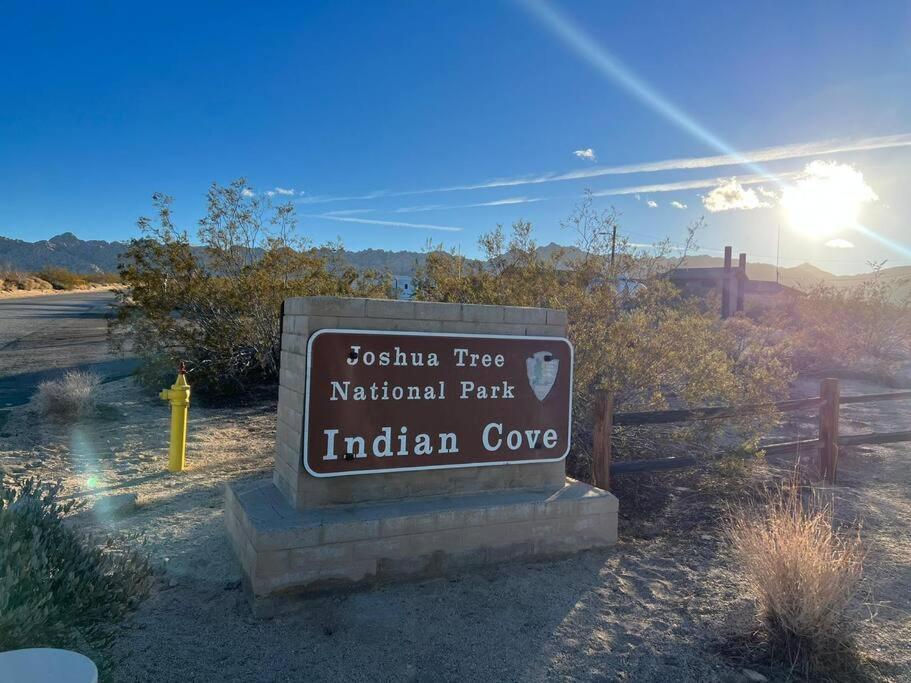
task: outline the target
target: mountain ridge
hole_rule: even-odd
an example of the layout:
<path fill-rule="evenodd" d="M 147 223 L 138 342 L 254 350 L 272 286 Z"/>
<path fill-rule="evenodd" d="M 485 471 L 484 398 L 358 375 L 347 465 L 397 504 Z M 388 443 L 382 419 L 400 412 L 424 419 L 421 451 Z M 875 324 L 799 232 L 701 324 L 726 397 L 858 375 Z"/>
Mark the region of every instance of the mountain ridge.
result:
<path fill-rule="evenodd" d="M 83 240 L 71 232 L 64 232 L 49 239 L 31 242 L 0 236 L 0 268 L 34 272 L 50 266 L 64 267 L 75 272 L 87 273 L 116 271 L 120 254 L 128 245 L 127 241 Z M 351 265 L 359 269 L 371 269 L 390 272 L 395 275 L 410 275 L 426 261 L 426 253 L 405 250 L 395 251 L 371 248 L 358 251 L 343 251 L 343 257 Z M 820 283 L 858 283 L 872 278 L 872 273 L 837 276 L 808 263 L 792 267 L 784 267 L 777 270 L 777 279 L 783 284 L 798 287 L 811 287 Z M 757 262 L 747 262 L 747 275 L 754 280 L 776 281 L 776 267 L 772 264 Z M 685 258 L 682 267 L 721 267 L 724 260 L 720 257 L 696 254 Z M 538 248 L 544 259 L 563 249 L 569 257 L 579 252 L 577 248 L 563 246 L 552 242 Z M 911 277 L 911 266 L 898 266 L 880 270 L 879 277 L 896 278 Z"/>

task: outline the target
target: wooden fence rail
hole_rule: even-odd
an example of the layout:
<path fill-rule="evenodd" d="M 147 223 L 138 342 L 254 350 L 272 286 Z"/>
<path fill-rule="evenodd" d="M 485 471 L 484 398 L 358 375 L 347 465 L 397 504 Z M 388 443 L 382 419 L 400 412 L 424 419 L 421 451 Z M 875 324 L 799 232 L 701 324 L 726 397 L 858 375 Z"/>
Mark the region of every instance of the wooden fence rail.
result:
<path fill-rule="evenodd" d="M 614 413 L 614 396 L 608 393 L 600 394 L 596 401 L 596 421 L 593 434 L 593 476 L 596 486 L 609 489 L 611 475 L 665 470 L 695 466 L 700 461 L 693 457 L 680 457 L 611 463 L 611 436 L 614 426 L 639 426 L 712 419 L 724 419 L 772 409 L 782 413 L 817 408 L 819 429 L 818 438 L 762 445 L 763 450 L 770 456 L 808 450 L 817 454 L 817 467 L 821 478 L 830 483 L 836 481 L 838 445 L 878 444 L 911 441 L 911 431 L 857 434 L 839 437 L 839 407 L 845 404 L 907 399 L 911 399 L 911 391 L 906 391 L 854 396 L 840 396 L 839 380 L 828 378 L 820 383 L 820 395 L 815 397 L 760 404 L 641 412 Z"/>

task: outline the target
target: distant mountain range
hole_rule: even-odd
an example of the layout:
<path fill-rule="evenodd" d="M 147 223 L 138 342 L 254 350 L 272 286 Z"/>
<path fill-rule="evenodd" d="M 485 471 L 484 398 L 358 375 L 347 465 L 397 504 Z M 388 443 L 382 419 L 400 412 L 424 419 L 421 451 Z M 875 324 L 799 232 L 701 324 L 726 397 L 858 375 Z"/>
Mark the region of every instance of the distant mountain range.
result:
<path fill-rule="evenodd" d="M 34 272 L 49 266 L 57 266 L 83 273 L 116 271 L 120 254 L 127 246 L 126 242 L 95 240 L 83 240 L 69 232 L 33 243 L 0 236 L 0 269 L 8 268 Z M 360 251 L 344 251 L 345 259 L 355 268 L 387 271 L 395 275 L 411 275 L 417 266 L 424 265 L 426 253 L 407 251 L 389 251 L 381 249 L 368 249 Z M 845 276 L 837 276 L 807 263 L 794 267 L 781 268 L 779 272 L 780 283 L 805 289 L 821 282 L 846 285 L 863 282 L 871 277 L 870 273 Z M 747 273 L 752 280 L 776 281 L 776 267 L 766 263 L 747 263 Z M 724 265 L 721 257 L 695 255 L 688 257 L 682 267 L 718 267 Z M 880 277 L 897 278 L 911 278 L 911 265 L 884 269 Z M 560 249 L 565 249 L 568 256 L 578 253 L 574 247 L 565 247 L 552 243 L 540 248 L 540 252 L 545 259 Z"/>
<path fill-rule="evenodd" d="M 100 240 L 82 240 L 72 233 L 67 232 L 48 239 L 35 242 L 29 242 L 0 236 L 0 267 L 34 272 L 49 266 L 64 267 L 77 273 L 113 272 L 117 270 L 119 254 L 128 246 L 123 242 L 111 242 Z"/>

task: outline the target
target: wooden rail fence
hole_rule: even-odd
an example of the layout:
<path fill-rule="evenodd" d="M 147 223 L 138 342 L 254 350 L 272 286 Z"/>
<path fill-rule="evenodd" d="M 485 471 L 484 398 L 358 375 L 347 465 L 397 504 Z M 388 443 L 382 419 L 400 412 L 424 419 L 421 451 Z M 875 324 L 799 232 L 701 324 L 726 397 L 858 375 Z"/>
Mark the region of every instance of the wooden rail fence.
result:
<path fill-rule="evenodd" d="M 784 454 L 806 450 L 816 450 L 819 476 L 829 483 L 835 483 L 839 445 L 879 444 L 911 441 L 911 431 L 873 432 L 839 437 L 839 410 L 841 405 L 905 399 L 911 399 L 911 391 L 906 391 L 841 397 L 838 379 L 827 378 L 820 383 L 819 397 L 782 401 L 775 403 L 642 412 L 614 413 L 614 395 L 602 392 L 596 399 L 596 420 L 593 433 L 593 475 L 595 484 L 601 488 L 609 488 L 610 476 L 630 473 L 656 471 L 695 466 L 699 459 L 692 457 L 674 457 L 652 460 L 627 461 L 611 463 L 611 435 L 614 427 L 652 425 L 711 419 L 722 419 L 751 414 L 761 410 L 775 409 L 779 412 L 791 412 L 810 409 L 818 409 L 818 434 L 816 438 L 768 444 L 761 446 L 768 455 Z"/>

